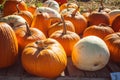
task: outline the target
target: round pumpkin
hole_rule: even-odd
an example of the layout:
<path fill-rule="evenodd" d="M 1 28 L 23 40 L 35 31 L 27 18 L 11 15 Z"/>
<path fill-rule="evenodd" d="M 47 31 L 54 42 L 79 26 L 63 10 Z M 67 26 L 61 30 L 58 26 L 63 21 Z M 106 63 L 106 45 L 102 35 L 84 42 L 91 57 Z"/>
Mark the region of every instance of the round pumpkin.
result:
<path fill-rule="evenodd" d="M 19 5 L 19 9 L 22 10 L 27 10 L 27 6 L 25 2 L 22 0 L 7 0 L 4 5 L 3 12 L 4 17 L 5 16 L 10 15 L 17 11 L 16 6 L 18 3 Z"/>
<path fill-rule="evenodd" d="M 95 12 L 95 11 L 91 13 L 88 18 L 88 21 L 89 25 L 88 23 L 89 26 L 94 25 L 98 25 L 102 23 L 106 24 L 107 25 L 111 24 L 110 23 L 109 21 L 110 19 L 109 15 L 105 12 L 100 11 L 102 12 Z"/>
<path fill-rule="evenodd" d="M 26 25 L 21 26 L 17 28 L 14 30 L 18 41 L 19 47 L 22 51 L 23 50 L 25 46 L 29 43 L 39 40 L 47 39 L 46 38 L 46 37 L 43 32 L 42 32 L 36 28 L 32 28 L 27 25 L 27 22 Z"/>
<path fill-rule="evenodd" d="M 16 36 L 13 30 L 7 23 L 1 22 L 0 23 L 0 68 L 5 68 L 11 66 L 17 61 L 18 53 L 18 44 Z"/>
<path fill-rule="evenodd" d="M 23 10 L 25 11 L 19 9 L 19 4 L 17 4 L 16 7 L 18 11 L 12 14 L 18 15 L 22 17 L 26 20 L 29 25 L 31 25 L 33 18 L 33 14 L 27 10 Z"/>
<path fill-rule="evenodd" d="M 112 25 L 113 26 L 111 26 L 115 32 L 118 32 L 120 28 L 120 14 L 113 20 Z"/>
<path fill-rule="evenodd" d="M 62 14 L 65 20 L 68 20 L 72 22 L 75 28 L 75 32 L 78 34 L 82 34 L 85 29 L 87 26 L 87 20 L 83 15 L 82 16 L 78 10 L 79 8 L 75 9 L 70 11 L 72 12 L 68 12 L 67 10 L 67 13 Z M 72 9 L 73 9 L 73 8 L 72 7 Z M 62 12 L 61 11 L 61 13 L 62 13 Z"/>
<path fill-rule="evenodd" d="M 22 64 L 24 68 L 28 73 L 38 76 L 42 77 L 53 78 L 57 77 L 63 72 L 67 65 L 67 58 L 65 52 L 63 48 L 56 40 L 48 38 L 48 39 L 43 40 L 39 40 L 35 42 L 31 43 L 28 44 L 23 51 L 21 59 L 22 60 Z"/>
<path fill-rule="evenodd" d="M 107 46 L 103 40 L 96 36 L 88 36 L 86 37 L 85 37 L 78 41 L 73 48 L 72 55 L 72 61 L 75 67 L 76 67 L 81 70 L 94 71 L 102 69 L 104 67 L 105 67 L 109 60 L 110 55 L 109 50 Z"/>
<path fill-rule="evenodd" d="M 114 30 L 110 27 L 106 25 L 102 24 L 98 25 L 94 25 L 87 27 L 83 33 L 83 37 L 90 36 L 91 35 L 96 36 L 102 39 L 104 39 L 104 37 L 110 34 L 114 33 Z"/>
<path fill-rule="evenodd" d="M 63 47 L 64 48 L 67 55 L 67 56 L 71 56 L 72 51 L 73 47 L 80 39 L 79 35 L 74 32 L 70 31 L 67 30 L 64 19 L 63 22 L 63 27 L 62 25 L 63 29 L 64 30 L 60 30 L 53 32 L 50 36 L 50 38 L 52 38 L 58 41 Z M 62 19 L 63 19 L 63 18 L 62 17 Z"/>
<path fill-rule="evenodd" d="M 36 6 L 35 5 L 31 5 L 29 6 L 28 7 L 28 11 L 32 13 L 34 16 L 35 9 L 36 11 Z"/>
<path fill-rule="evenodd" d="M 109 49 L 111 57 L 110 55 L 110 57 L 112 61 L 116 62 L 120 62 L 120 32 L 115 32 L 117 33 L 110 34 L 105 37 L 104 40 L 106 43 Z"/>

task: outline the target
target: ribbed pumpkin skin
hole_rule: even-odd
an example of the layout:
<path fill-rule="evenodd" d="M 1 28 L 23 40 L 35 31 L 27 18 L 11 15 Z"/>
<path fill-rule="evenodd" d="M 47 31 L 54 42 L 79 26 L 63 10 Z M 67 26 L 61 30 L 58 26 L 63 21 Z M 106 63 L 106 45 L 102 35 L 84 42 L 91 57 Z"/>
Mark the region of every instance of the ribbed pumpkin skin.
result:
<path fill-rule="evenodd" d="M 63 29 L 63 25 L 65 25 L 61 22 L 57 22 L 53 24 L 52 24 L 48 30 L 48 34 L 49 36 L 56 31 L 59 30 Z M 66 20 L 65 23 L 67 30 L 70 31 L 75 32 L 75 28 L 71 21 Z"/>
<path fill-rule="evenodd" d="M 95 25 L 94 25 L 87 27 L 83 33 L 83 37 L 84 37 L 92 35 L 96 36 L 102 39 L 104 39 L 104 37 L 110 34 L 114 33 L 114 31 L 111 27 L 102 25 L 97 25 L 99 26 Z"/>
<path fill-rule="evenodd" d="M 120 28 L 120 15 L 119 15 L 113 20 L 112 27 L 115 32 L 118 32 Z"/>
<path fill-rule="evenodd" d="M 56 40 L 48 38 L 49 39 L 44 40 L 40 40 L 40 42 L 36 42 L 28 44 L 25 48 L 22 54 L 22 64 L 25 70 L 29 73 L 34 75 L 43 77 L 52 78 L 56 77 L 60 75 L 60 73 L 62 73 L 66 67 L 67 63 L 67 58 L 65 52 L 63 48 Z"/>
<path fill-rule="evenodd" d="M 106 43 L 109 49 L 110 53 L 111 57 L 110 55 L 111 60 L 113 60 L 115 62 L 120 62 L 120 32 L 115 33 L 111 34 L 110 34 L 105 37 L 104 40 Z"/>
<path fill-rule="evenodd" d="M 110 18 L 109 15 L 105 12 L 94 12 L 90 14 L 88 18 L 89 25 L 88 23 L 89 26 L 94 25 L 98 25 L 102 23 L 109 25 L 110 24 L 110 20 L 109 22 Z"/>
<path fill-rule="evenodd" d="M 72 51 L 73 47 L 80 39 L 79 35 L 74 32 L 68 31 L 67 30 L 66 35 L 65 33 L 64 35 L 62 30 L 58 31 L 57 31 L 52 34 L 51 34 L 50 38 L 52 38 L 56 40 L 62 45 L 66 52 L 67 56 L 71 56 Z"/>
<path fill-rule="evenodd" d="M 0 68 L 3 68 L 8 67 L 14 64 L 17 58 L 18 52 L 18 45 L 15 33 L 14 32 L 10 26 L 6 23 L 0 22 Z"/>
<path fill-rule="evenodd" d="M 23 0 L 20 2 L 20 0 L 14 0 L 13 2 L 12 0 L 7 0 L 4 5 L 3 14 L 4 16 L 10 15 L 17 11 L 16 5 L 19 3 L 19 8 L 20 10 L 27 10 L 27 6 Z M 20 3 L 19 2 L 20 2 Z"/>

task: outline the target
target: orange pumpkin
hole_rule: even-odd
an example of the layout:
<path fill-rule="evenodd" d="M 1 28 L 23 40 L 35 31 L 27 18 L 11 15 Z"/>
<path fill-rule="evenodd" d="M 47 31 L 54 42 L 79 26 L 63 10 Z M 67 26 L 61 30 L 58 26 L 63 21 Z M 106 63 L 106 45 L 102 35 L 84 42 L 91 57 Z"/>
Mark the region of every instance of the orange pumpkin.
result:
<path fill-rule="evenodd" d="M 71 12 L 68 12 L 67 10 L 67 14 L 65 13 L 61 15 L 63 15 L 65 20 L 70 20 L 73 24 L 75 28 L 75 32 L 78 34 L 82 34 L 85 29 L 87 26 L 87 22 L 86 18 L 82 15 L 81 15 L 79 11 L 78 13 L 78 9 L 80 8 L 78 8 L 76 9 Z"/>
<path fill-rule="evenodd" d="M 48 38 L 48 39 L 43 40 L 39 40 L 35 42 L 31 43 L 30 43 L 24 48 L 21 59 L 22 60 L 22 64 L 24 68 L 28 73 L 38 76 L 42 77 L 53 78 L 57 77 L 63 72 L 67 65 L 67 58 L 65 52 L 63 48 L 56 40 Z"/>
<path fill-rule="evenodd" d="M 77 9 L 78 7 L 78 5 L 74 3 L 65 3 L 60 6 L 60 11 L 61 11 L 68 8 L 72 8 Z"/>
<path fill-rule="evenodd" d="M 44 12 L 40 12 L 35 15 L 34 16 L 34 17 L 31 27 L 36 28 L 37 28 L 42 31 L 45 35 L 47 38 L 48 36 L 48 28 L 51 24 L 51 20 L 49 18 L 49 14 L 45 12 L 43 13 Z"/>
<path fill-rule="evenodd" d="M 51 25 L 48 30 L 48 34 L 49 36 L 53 33 L 58 30 L 62 30 L 64 25 L 65 24 L 61 21 L 59 22 L 57 22 Z M 75 32 L 75 28 L 71 21 L 65 20 L 66 29 L 70 31 Z"/>
<path fill-rule="evenodd" d="M 22 0 L 7 0 L 4 5 L 3 12 L 4 17 L 5 16 L 10 15 L 17 11 L 16 6 L 18 3 L 19 5 L 19 9 L 22 10 L 27 10 L 27 6 L 25 2 Z"/>
<path fill-rule="evenodd" d="M 32 12 L 31 14 L 30 12 L 26 10 L 22 11 L 24 10 L 21 11 L 19 8 L 19 4 L 17 4 L 16 7 L 18 11 L 13 14 L 18 15 L 22 17 L 26 20 L 29 25 L 31 25 L 33 18 Z"/>
<path fill-rule="evenodd" d="M 113 20 L 112 25 L 113 26 L 111 26 L 115 32 L 119 31 L 120 27 L 120 14 Z"/>
<path fill-rule="evenodd" d="M 13 30 L 7 23 L 1 22 L 0 23 L 0 68 L 5 68 L 11 66 L 17 61 L 18 51 L 18 44 L 16 36 Z"/>
<path fill-rule="evenodd" d="M 110 18 L 108 14 L 105 12 L 99 11 L 101 12 L 95 12 L 95 11 L 91 13 L 88 18 L 88 21 L 89 25 L 88 23 L 89 26 L 94 25 L 98 25 L 102 23 L 107 24 L 105 25 L 109 25 L 110 21 L 109 23 Z"/>
<path fill-rule="evenodd" d="M 21 26 L 17 28 L 14 30 L 17 38 L 20 49 L 23 50 L 25 46 L 29 43 L 39 40 L 41 40 L 46 39 L 45 35 L 39 30 L 36 28 L 29 28 L 26 22 L 26 25 Z"/>
<path fill-rule="evenodd" d="M 35 9 L 36 11 L 36 6 L 35 5 L 31 5 L 29 6 L 28 7 L 28 11 L 32 13 L 34 16 Z"/>
<path fill-rule="evenodd" d="M 104 37 L 110 34 L 114 33 L 114 30 L 110 27 L 106 25 L 102 24 L 98 25 L 99 26 L 95 25 L 89 26 L 88 29 L 87 27 L 83 33 L 83 37 L 90 36 L 91 35 L 96 36 L 102 39 L 104 39 Z"/>
<path fill-rule="evenodd" d="M 110 34 L 105 37 L 104 40 L 106 43 L 108 47 L 110 52 L 110 56 L 111 60 L 113 60 L 115 62 L 120 62 L 120 32 L 115 32 L 117 33 Z"/>
<path fill-rule="evenodd" d="M 64 20 L 63 21 L 64 25 L 62 26 L 64 27 L 63 30 L 60 30 L 56 31 L 50 35 L 50 38 L 52 38 L 56 40 L 62 45 L 66 52 L 67 56 L 71 56 L 71 54 L 73 47 L 80 39 L 79 35 L 74 32 L 70 31 L 67 31 L 66 28 Z"/>

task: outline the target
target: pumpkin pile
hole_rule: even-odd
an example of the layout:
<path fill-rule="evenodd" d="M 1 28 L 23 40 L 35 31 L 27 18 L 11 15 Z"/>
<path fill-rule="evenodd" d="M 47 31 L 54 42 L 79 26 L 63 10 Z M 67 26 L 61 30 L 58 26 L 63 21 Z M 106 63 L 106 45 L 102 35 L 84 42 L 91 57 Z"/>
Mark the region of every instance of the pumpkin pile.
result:
<path fill-rule="evenodd" d="M 89 11 L 85 13 L 81 12 L 80 5 L 78 2 L 70 2 L 67 0 L 44 0 L 44 1 L 41 6 L 31 5 L 32 6 L 27 5 L 25 1 L 23 0 L 5 0 L 3 6 L 4 4 L 3 11 L 3 15 L 0 19 L 0 51 L 1 49 L 0 56 L 0 68 L 5 68 L 11 66 L 17 61 L 19 55 L 20 58 L 21 56 L 21 60 L 23 68 L 29 73 L 36 76 L 50 78 L 54 78 L 60 76 L 60 74 L 64 71 L 67 66 L 67 57 L 71 58 L 74 66 L 81 70 L 94 71 L 99 70 L 106 66 L 110 59 L 111 60 L 115 62 L 120 62 L 120 45 L 120 10 L 109 10 L 104 7 L 102 1 L 104 0 L 101 0 L 101 5 L 98 9 L 93 11 Z M 0 0 L 1 1 L 0 3 L 4 2 Z"/>

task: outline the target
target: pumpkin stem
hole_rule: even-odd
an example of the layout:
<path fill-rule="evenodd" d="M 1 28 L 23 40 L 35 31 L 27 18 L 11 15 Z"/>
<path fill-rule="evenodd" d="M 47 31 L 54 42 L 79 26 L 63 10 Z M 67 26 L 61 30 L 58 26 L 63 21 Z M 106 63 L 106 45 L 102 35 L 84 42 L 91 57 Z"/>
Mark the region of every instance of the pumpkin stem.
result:
<path fill-rule="evenodd" d="M 45 47 L 43 40 L 38 40 L 39 41 L 36 41 L 37 46 L 38 44 L 38 48 L 40 51 L 44 49 Z"/>
<path fill-rule="evenodd" d="M 63 16 L 61 16 L 61 17 L 63 24 L 63 34 L 62 32 L 63 35 L 67 33 L 65 21 Z"/>
<path fill-rule="evenodd" d="M 26 34 L 29 36 L 31 36 L 32 35 L 28 25 L 27 22 L 25 22 L 26 26 L 26 30 L 27 30 Z"/>
<path fill-rule="evenodd" d="M 51 1 L 48 5 L 48 7 L 50 7 L 52 3 Z"/>
<path fill-rule="evenodd" d="M 98 12 L 102 12 L 100 11 L 104 9 L 103 0 L 100 1 L 100 6 Z"/>
<path fill-rule="evenodd" d="M 79 9 L 80 7 L 78 4 L 78 8 L 77 8 L 73 11 L 71 15 L 74 17 Z"/>

